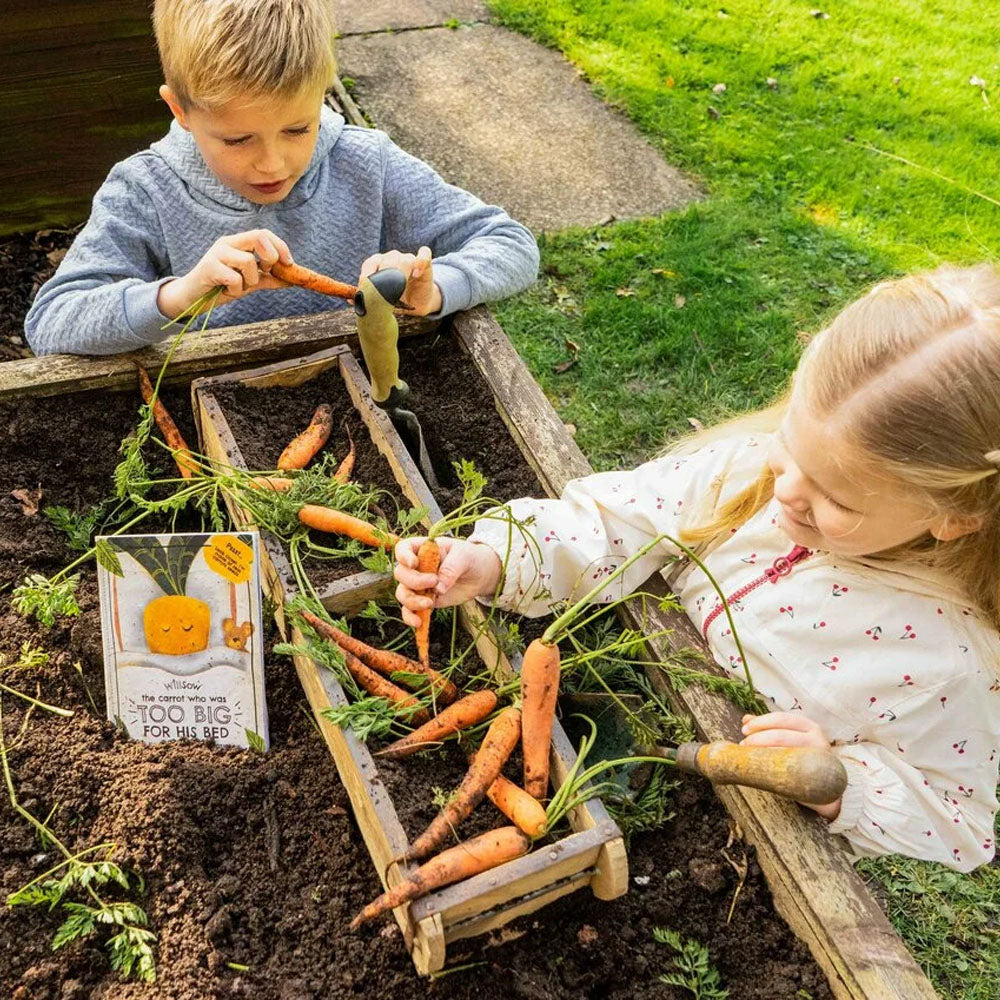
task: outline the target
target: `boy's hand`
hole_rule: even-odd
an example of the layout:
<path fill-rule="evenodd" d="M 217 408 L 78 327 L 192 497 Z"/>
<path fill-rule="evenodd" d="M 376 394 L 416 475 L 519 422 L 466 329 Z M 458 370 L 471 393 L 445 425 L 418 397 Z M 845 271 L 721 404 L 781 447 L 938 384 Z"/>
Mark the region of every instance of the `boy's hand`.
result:
<path fill-rule="evenodd" d="M 809 747 L 830 750 L 831 742 L 823 730 L 817 723 L 797 712 L 773 712 L 758 716 L 747 714 L 742 717 L 742 745 L 781 747 Z M 825 805 L 802 803 L 831 822 L 839 815 L 842 799 Z"/>
<path fill-rule="evenodd" d="M 459 604 L 476 597 L 493 595 L 501 578 L 502 564 L 496 553 L 486 545 L 459 539 L 437 538 L 442 557 L 437 575 L 417 572 L 417 551 L 424 538 L 404 538 L 395 547 L 396 565 L 393 572 L 397 582 L 396 597 L 402 607 L 402 619 L 413 628 L 421 624 L 416 612 L 431 607 L 444 607 Z M 432 588 L 436 591 L 433 599 L 419 592 Z"/>
<path fill-rule="evenodd" d="M 397 268 L 407 277 L 407 283 L 399 306 L 414 315 L 426 315 L 438 312 L 442 306 L 442 298 L 440 290 L 433 280 L 432 263 L 432 255 L 429 247 L 423 245 L 416 255 L 393 250 L 367 258 L 362 266 L 359 281 L 385 268 Z"/>
<path fill-rule="evenodd" d="M 271 266 L 277 262 L 292 263 L 292 256 L 286 243 L 269 230 L 260 229 L 219 238 L 189 273 L 163 285 L 159 289 L 157 304 L 161 312 L 169 318 L 174 318 L 183 312 L 202 296 L 218 286 L 224 286 L 217 302 L 222 303 L 235 300 L 252 291 L 265 288 L 283 288 L 286 284 L 268 274 Z"/>

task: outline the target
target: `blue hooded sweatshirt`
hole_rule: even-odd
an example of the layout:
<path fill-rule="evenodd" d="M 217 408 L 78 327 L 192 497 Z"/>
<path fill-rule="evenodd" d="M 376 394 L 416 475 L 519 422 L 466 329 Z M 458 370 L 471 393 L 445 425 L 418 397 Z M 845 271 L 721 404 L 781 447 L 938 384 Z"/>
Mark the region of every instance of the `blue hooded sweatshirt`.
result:
<path fill-rule="evenodd" d="M 365 258 L 392 249 L 414 253 L 422 244 L 432 248 L 434 279 L 443 294 L 440 316 L 512 294 L 531 284 L 537 274 L 538 250 L 532 234 L 503 211 L 444 181 L 431 167 L 398 148 L 380 131 L 347 125 L 339 115 L 323 107 L 316 147 L 307 170 L 282 202 L 259 206 L 228 188 L 209 170 L 191 135 L 174 121 L 166 137 L 116 165 L 94 198 L 92 213 L 52 278 L 40 290 L 25 319 L 26 339 L 36 353 L 114 354 L 170 338 L 178 328 L 162 329 L 168 321 L 155 304 L 161 284 L 190 271 L 218 238 L 253 229 L 267 228 L 286 241 L 296 262 L 348 283 L 355 283 Z M 209 327 L 226 326 L 346 307 L 343 301 L 298 288 L 258 291 L 212 310 Z"/>

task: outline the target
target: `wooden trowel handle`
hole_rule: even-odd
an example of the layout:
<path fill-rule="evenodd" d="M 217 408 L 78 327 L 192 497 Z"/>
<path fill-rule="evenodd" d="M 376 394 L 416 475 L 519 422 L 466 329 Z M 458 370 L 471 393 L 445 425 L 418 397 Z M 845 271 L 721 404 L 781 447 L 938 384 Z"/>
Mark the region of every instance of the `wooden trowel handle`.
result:
<path fill-rule="evenodd" d="M 818 748 L 796 748 L 745 746 L 726 741 L 708 743 L 684 743 L 676 749 L 676 763 L 680 769 L 702 775 L 717 784 L 738 784 L 765 790 L 804 803 L 822 805 L 834 802 L 842 795 L 847 783 L 847 774 L 841 761 L 830 751 Z"/>

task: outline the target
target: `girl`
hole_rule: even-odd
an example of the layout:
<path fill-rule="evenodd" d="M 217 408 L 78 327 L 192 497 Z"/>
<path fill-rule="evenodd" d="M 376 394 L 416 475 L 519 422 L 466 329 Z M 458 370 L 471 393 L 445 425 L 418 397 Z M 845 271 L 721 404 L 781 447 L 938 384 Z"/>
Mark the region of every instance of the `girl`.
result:
<path fill-rule="evenodd" d="M 1000 729 L 1000 635 L 1000 273 L 985 267 L 950 268 L 882 284 L 845 310 L 806 347 L 788 393 L 777 405 L 717 427 L 631 472 L 600 473 L 569 483 L 560 500 L 519 499 L 508 506 L 535 539 L 529 547 L 500 520 L 481 520 L 469 541 L 442 539 L 443 560 L 437 576 L 415 571 L 417 538 L 397 545 L 397 594 L 408 622 L 432 601 L 417 592 L 434 587 L 434 607 L 499 594 L 498 606 L 532 616 L 593 586 L 593 581 L 659 533 L 671 534 L 697 550 L 729 599 L 755 685 L 775 711 L 743 719 L 744 744 L 833 747 L 850 779 L 841 801 L 817 809 L 859 856 L 898 852 L 966 871 L 992 859 Z M 721 667 L 737 678 L 744 672 L 721 605 L 706 575 L 666 542 L 630 568 L 613 596 L 637 590 L 652 571 L 662 570 Z"/>

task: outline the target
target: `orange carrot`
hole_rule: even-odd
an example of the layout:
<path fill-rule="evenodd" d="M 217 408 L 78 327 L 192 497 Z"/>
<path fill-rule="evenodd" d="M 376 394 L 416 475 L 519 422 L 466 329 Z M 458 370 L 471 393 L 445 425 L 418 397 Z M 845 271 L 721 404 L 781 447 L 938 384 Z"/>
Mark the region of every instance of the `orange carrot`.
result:
<path fill-rule="evenodd" d="M 190 478 L 198 466 L 191 457 L 191 452 L 165 406 L 157 395 L 153 407 L 154 418 L 167 444 L 174 454 L 174 459 L 182 478 Z M 143 400 L 148 405 L 153 400 L 154 390 L 148 373 L 142 365 L 135 361 L 138 372 L 140 388 Z"/>
<path fill-rule="evenodd" d="M 525 652 L 520 675 L 522 722 L 523 733 L 524 789 L 538 800 L 547 795 L 552 727 L 559 688 L 560 659 L 558 646 L 535 638 Z"/>
<path fill-rule="evenodd" d="M 517 827 L 509 826 L 488 831 L 444 851 L 420 867 L 408 878 L 366 906 L 351 922 L 350 929 L 355 930 L 363 924 L 401 905 L 427 894 L 433 890 L 473 876 L 523 855 L 531 848 L 528 839 Z"/>
<path fill-rule="evenodd" d="M 332 430 L 333 420 L 332 410 L 329 404 L 324 403 L 317 407 L 307 429 L 295 437 L 284 450 L 278 460 L 277 468 L 282 471 L 286 471 L 305 468 L 326 443 Z"/>
<path fill-rule="evenodd" d="M 294 484 L 294 480 L 289 478 L 260 476 L 254 477 L 249 481 L 252 487 L 258 489 L 269 489 L 278 492 L 286 492 L 291 489 Z"/>
<path fill-rule="evenodd" d="M 521 712 L 516 708 L 510 707 L 503 710 L 492 722 L 469 770 L 447 804 L 422 834 L 416 838 L 401 859 L 407 861 L 423 859 L 435 852 L 446 838 L 486 795 L 518 741 L 521 731 Z"/>
<path fill-rule="evenodd" d="M 297 264 L 284 264 L 277 262 L 271 266 L 270 273 L 281 280 L 293 285 L 306 288 L 324 294 L 353 301 L 357 291 L 355 286 L 335 280 L 308 268 Z"/>
<path fill-rule="evenodd" d="M 351 653 L 342 650 L 346 666 L 351 675 L 358 684 L 370 694 L 384 698 L 390 702 L 405 715 L 408 721 L 420 725 L 428 721 L 428 713 L 419 707 L 419 703 L 415 696 L 404 691 L 368 667 Z"/>
<path fill-rule="evenodd" d="M 391 551 L 399 540 L 398 536 L 381 530 L 365 521 L 339 510 L 323 506 L 307 504 L 300 509 L 298 517 L 301 522 L 309 527 L 325 532 L 344 535 L 374 547 L 382 547 Z"/>
<path fill-rule="evenodd" d="M 543 835 L 547 829 L 546 811 L 537 799 L 500 774 L 487 791 L 488 797 L 516 826 L 533 839 Z"/>
<path fill-rule="evenodd" d="M 347 454 L 338 467 L 333 477 L 334 480 L 340 483 L 348 483 L 355 464 L 356 452 L 354 441 L 349 428 L 345 428 L 349 439 L 350 448 Z"/>
<path fill-rule="evenodd" d="M 436 575 L 440 564 L 440 548 L 434 539 L 428 538 L 423 541 L 418 550 L 417 559 L 417 572 Z M 417 612 L 420 619 L 420 625 L 415 629 L 416 644 L 420 661 L 426 665 L 429 661 L 429 631 L 432 609 L 426 608 Z M 423 596 L 433 598 L 436 591 L 432 588 L 422 592 Z"/>
<path fill-rule="evenodd" d="M 474 725 L 488 716 L 497 707 L 497 695 L 491 690 L 481 690 L 465 696 L 439 713 L 427 723 L 378 752 L 374 756 L 399 759 L 441 742 L 448 736 Z"/>
<path fill-rule="evenodd" d="M 369 667 L 390 678 L 394 673 L 419 674 L 427 678 L 427 682 L 433 688 L 436 699 L 445 704 L 451 704 L 459 695 L 458 689 L 451 681 L 435 670 L 395 652 L 375 648 L 340 630 L 310 612 L 306 611 L 301 614 L 311 626 L 342 649 L 351 652 Z"/>

